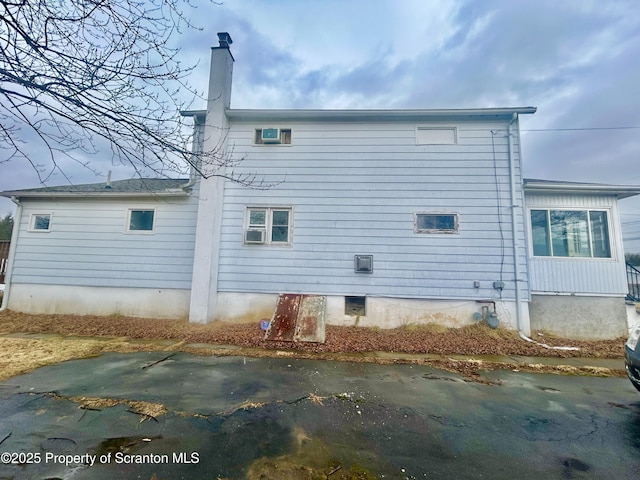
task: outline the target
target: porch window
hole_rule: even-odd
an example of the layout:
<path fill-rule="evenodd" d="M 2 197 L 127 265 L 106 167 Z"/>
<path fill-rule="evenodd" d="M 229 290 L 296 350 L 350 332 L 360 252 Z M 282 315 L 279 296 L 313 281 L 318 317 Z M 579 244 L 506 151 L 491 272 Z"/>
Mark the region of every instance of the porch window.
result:
<path fill-rule="evenodd" d="M 533 256 L 573 257 L 592 258 L 611 258 L 611 251 L 607 211 L 595 210 L 558 210 L 536 209 L 530 211 Z"/>
<path fill-rule="evenodd" d="M 244 244 L 273 245 L 287 245 L 291 243 L 291 208 L 287 207 L 251 207 L 247 209 L 244 233 Z"/>

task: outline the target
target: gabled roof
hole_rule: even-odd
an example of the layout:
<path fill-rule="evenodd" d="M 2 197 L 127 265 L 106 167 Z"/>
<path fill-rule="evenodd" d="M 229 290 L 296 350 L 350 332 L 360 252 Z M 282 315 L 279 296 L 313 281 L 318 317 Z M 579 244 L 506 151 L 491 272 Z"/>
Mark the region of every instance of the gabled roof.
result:
<path fill-rule="evenodd" d="M 162 179 L 138 178 L 132 179 L 98 183 L 46 187 L 0 192 L 0 196 L 23 198 L 27 197 L 36 198 L 67 197 L 75 197 L 79 196 L 86 197 L 126 197 L 149 196 L 181 196 L 188 195 L 188 191 L 184 188 L 188 183 L 189 179 Z"/>
<path fill-rule="evenodd" d="M 449 119 L 510 117 L 514 114 L 532 114 L 536 112 L 536 107 L 526 107 L 484 108 L 458 109 L 375 109 L 371 110 L 363 109 L 332 110 L 328 109 L 227 109 L 226 114 L 228 118 L 242 121 L 308 120 L 328 121 L 333 120 L 339 121 L 352 120 L 421 120 L 437 119 L 444 120 Z M 206 117 L 206 110 L 189 110 L 179 112 L 184 116 L 189 116 L 201 119 Z"/>
<path fill-rule="evenodd" d="M 620 199 L 626 198 L 640 194 L 640 186 L 636 185 L 616 185 L 592 183 L 586 183 L 562 181 L 531 179 L 524 179 L 524 189 L 525 193 L 540 193 L 563 194 L 579 194 L 602 195 L 613 195 Z"/>

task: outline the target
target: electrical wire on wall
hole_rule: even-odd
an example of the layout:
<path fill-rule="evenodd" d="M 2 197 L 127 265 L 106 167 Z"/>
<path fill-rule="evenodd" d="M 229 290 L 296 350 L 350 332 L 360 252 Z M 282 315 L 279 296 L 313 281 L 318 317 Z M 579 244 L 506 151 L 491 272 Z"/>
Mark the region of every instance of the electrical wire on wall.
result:
<path fill-rule="evenodd" d="M 499 229 L 501 240 L 501 251 L 500 274 L 499 282 L 504 282 L 505 245 L 504 227 L 502 217 L 502 204 L 500 184 L 497 163 L 495 143 L 495 137 L 499 132 L 496 130 L 491 130 L 492 151 L 493 155 L 494 178 L 495 182 L 497 202 L 497 216 Z M 500 299 L 502 299 L 502 290 L 498 290 Z"/>

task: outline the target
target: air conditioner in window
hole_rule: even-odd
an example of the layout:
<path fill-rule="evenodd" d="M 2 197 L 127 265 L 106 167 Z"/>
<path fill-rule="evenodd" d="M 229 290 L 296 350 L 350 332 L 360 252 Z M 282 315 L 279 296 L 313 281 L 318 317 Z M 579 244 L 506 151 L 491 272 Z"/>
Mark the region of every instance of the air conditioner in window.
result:
<path fill-rule="evenodd" d="M 267 144 L 269 143 L 274 144 L 281 143 L 281 133 L 279 128 L 263 128 L 261 134 L 261 138 L 263 143 Z"/>
<path fill-rule="evenodd" d="M 261 229 L 248 229 L 245 234 L 245 243 L 250 244 L 265 244 L 265 230 Z"/>

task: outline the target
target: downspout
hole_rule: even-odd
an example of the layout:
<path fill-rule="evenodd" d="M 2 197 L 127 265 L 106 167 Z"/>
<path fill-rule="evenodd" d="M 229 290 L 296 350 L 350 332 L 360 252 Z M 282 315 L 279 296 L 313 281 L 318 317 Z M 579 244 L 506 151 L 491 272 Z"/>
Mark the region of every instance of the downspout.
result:
<path fill-rule="evenodd" d="M 508 147 L 509 165 L 510 187 L 511 216 L 513 247 L 515 292 L 516 300 L 516 319 L 518 332 L 521 337 L 526 337 L 522 331 L 521 326 L 522 319 L 521 306 L 520 272 L 518 251 L 520 244 L 517 232 L 516 198 L 515 171 L 512 138 L 512 125 L 518 118 L 517 113 L 514 112 L 511 120 L 508 125 Z"/>
<path fill-rule="evenodd" d="M 5 288 L 3 296 L 2 304 L 0 308 L 0 312 L 1 312 L 7 309 L 9 299 L 11 279 L 12 277 L 14 260 L 22 214 L 22 205 L 18 199 L 13 195 L 10 200 L 17 205 L 16 214 L 14 218 L 14 222 L 11 239 L 9 254 L 7 261 L 7 268 L 5 278 Z"/>
<path fill-rule="evenodd" d="M 200 155 L 202 152 L 203 141 L 202 140 L 202 132 L 198 124 L 198 120 L 197 116 L 194 116 L 194 136 L 192 144 L 192 155 Z M 190 169 L 189 181 L 181 186 L 182 189 L 185 190 L 189 189 L 195 185 L 200 175 L 199 169 L 192 165 Z"/>

